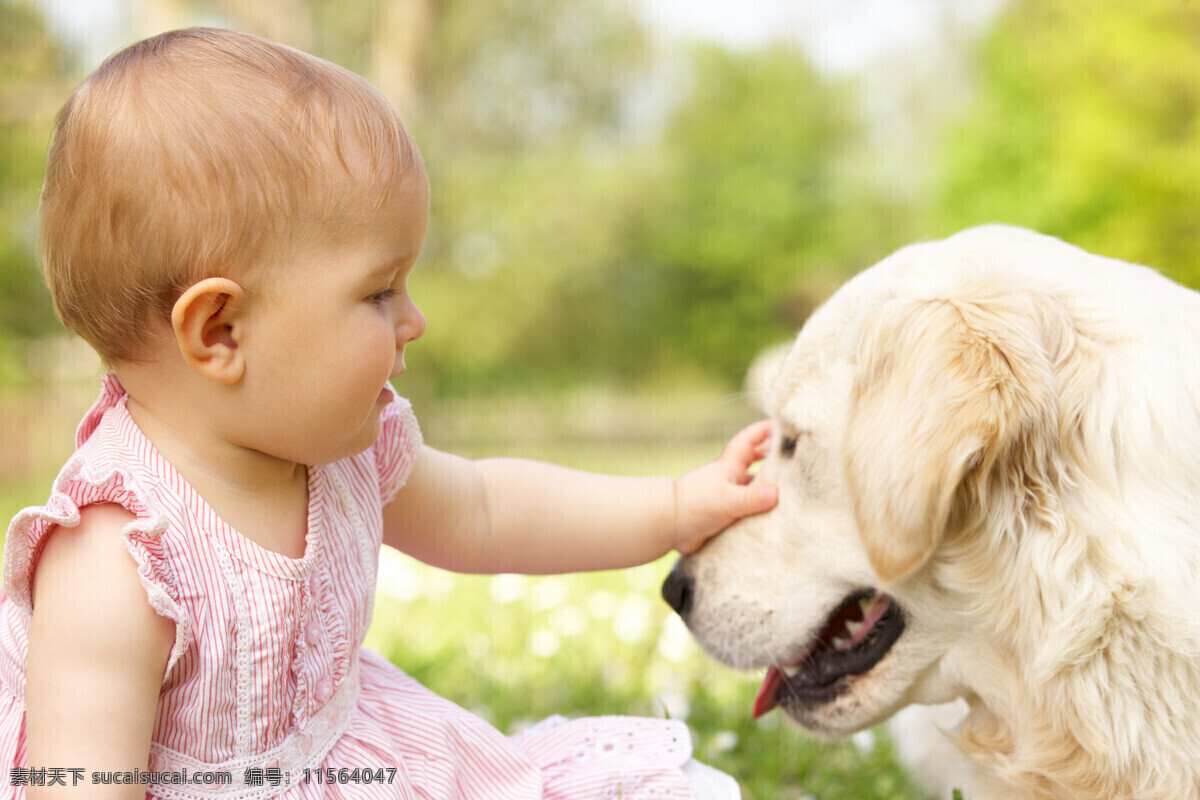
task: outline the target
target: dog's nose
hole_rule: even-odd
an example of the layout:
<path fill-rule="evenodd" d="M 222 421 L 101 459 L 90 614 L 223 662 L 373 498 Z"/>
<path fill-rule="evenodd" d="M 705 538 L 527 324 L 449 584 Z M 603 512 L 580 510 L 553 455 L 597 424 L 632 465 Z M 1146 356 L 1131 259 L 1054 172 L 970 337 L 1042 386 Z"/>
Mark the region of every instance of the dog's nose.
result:
<path fill-rule="evenodd" d="M 666 603 L 682 617 L 686 618 L 692 604 L 694 585 L 693 579 L 684 573 L 680 563 L 677 563 L 665 580 L 662 586 L 661 592 Z"/>

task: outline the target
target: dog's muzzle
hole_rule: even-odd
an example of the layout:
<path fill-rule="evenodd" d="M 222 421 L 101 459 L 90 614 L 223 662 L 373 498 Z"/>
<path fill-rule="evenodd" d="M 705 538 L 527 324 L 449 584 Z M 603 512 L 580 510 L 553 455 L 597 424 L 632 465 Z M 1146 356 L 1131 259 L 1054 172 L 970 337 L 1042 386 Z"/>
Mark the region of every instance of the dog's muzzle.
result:
<path fill-rule="evenodd" d="M 678 615 L 686 621 L 687 616 L 691 609 L 694 592 L 694 579 L 685 573 L 680 559 L 676 564 L 663 583 L 661 593 L 664 600 Z"/>

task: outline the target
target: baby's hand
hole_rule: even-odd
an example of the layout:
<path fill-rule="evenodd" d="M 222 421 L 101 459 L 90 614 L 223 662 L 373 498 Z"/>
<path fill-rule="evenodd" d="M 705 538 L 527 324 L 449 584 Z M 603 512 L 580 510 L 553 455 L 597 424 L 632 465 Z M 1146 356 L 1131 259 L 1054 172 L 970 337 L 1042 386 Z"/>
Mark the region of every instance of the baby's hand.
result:
<path fill-rule="evenodd" d="M 753 479 L 748 470 L 752 464 L 764 457 L 768 450 L 772 422 L 765 420 L 746 427 L 732 438 L 719 458 L 681 476 L 675 483 L 676 519 L 674 543 L 677 550 L 685 555 L 699 549 L 707 539 L 724 529 L 741 517 L 764 512 L 774 507 L 778 499 L 778 488 L 771 484 L 751 483 Z"/>

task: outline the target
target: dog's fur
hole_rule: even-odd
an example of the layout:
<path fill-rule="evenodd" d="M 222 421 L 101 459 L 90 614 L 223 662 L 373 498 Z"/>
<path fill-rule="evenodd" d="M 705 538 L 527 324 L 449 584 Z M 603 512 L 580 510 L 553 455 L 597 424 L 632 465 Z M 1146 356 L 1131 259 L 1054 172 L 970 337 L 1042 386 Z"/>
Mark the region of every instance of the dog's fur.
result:
<path fill-rule="evenodd" d="M 676 567 L 692 584 L 686 621 L 706 651 L 734 667 L 752 669 L 793 662 L 807 650 L 841 599 L 864 586 L 892 596 L 904 613 L 905 631 L 873 669 L 847 679 L 837 698 L 815 705 L 782 701 L 789 714 L 820 735 L 839 736 L 882 722 L 909 704 L 965 700 L 969 712 L 949 736 L 972 764 L 967 800 L 1002 798 L 1176 799 L 1200 797 L 1200 296 L 1147 269 L 1090 254 L 1054 239 L 1014 228 L 991 226 L 903 249 L 844 285 L 805 325 L 773 384 L 767 405 L 775 424 L 775 446 L 760 475 L 780 487 L 780 504 L 768 514 L 743 520 Z"/>

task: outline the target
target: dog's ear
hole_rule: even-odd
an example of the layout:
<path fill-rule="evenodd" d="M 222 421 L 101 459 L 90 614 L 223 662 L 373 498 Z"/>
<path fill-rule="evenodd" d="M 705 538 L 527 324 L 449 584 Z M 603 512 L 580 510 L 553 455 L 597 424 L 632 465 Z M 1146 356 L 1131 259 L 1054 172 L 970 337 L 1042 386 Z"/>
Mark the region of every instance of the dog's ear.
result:
<path fill-rule="evenodd" d="M 746 395 L 759 411 L 766 414 L 770 413 L 768 400 L 775 382 L 792 347 L 792 340 L 769 347 L 758 354 L 751 363 L 744 380 Z"/>
<path fill-rule="evenodd" d="M 864 545 L 875 572 L 884 583 L 898 581 L 923 565 L 937 548 L 955 511 L 961 516 L 985 508 L 984 503 L 1023 502 L 1021 486 L 1045 471 L 1046 450 L 1057 442 L 1056 402 L 1052 390 L 1051 362 L 1037 327 L 1045 317 L 1029 306 L 1030 299 L 1003 298 L 985 301 L 889 299 L 863 331 L 858 348 L 859 364 L 851 396 L 846 435 L 846 472 Z M 955 523 L 970 524 L 956 515 Z"/>

